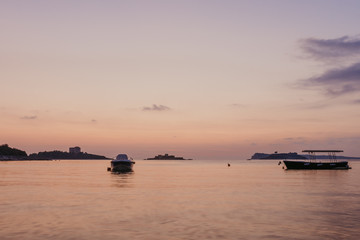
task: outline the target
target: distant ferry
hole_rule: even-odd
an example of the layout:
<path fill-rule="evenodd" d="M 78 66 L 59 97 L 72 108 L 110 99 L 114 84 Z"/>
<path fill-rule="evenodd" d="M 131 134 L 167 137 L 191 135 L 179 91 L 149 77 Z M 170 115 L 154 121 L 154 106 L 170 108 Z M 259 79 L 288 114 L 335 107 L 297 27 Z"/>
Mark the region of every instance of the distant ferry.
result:
<path fill-rule="evenodd" d="M 170 155 L 167 154 L 163 155 L 158 155 L 152 158 L 148 158 L 144 160 L 193 160 L 191 159 L 185 159 L 182 157 L 175 157 L 174 155 Z"/>
<path fill-rule="evenodd" d="M 344 152 L 341 150 L 304 150 L 301 152 L 307 152 L 309 155 L 309 160 L 305 161 L 303 161 L 283 160 L 284 165 L 285 163 L 286 169 L 312 169 L 316 170 L 327 169 L 337 170 L 348 169 L 352 169 L 349 166 L 347 161 L 337 161 L 335 153 L 340 152 Z M 328 152 L 329 159 L 326 161 L 318 161 L 317 162 L 315 153 L 325 153 L 323 152 Z"/>
<path fill-rule="evenodd" d="M 113 172 L 129 172 L 133 171 L 133 166 L 135 163 L 132 158 L 130 158 L 125 154 L 121 154 L 117 155 L 116 159 L 111 161 L 111 166 L 110 170 Z"/>

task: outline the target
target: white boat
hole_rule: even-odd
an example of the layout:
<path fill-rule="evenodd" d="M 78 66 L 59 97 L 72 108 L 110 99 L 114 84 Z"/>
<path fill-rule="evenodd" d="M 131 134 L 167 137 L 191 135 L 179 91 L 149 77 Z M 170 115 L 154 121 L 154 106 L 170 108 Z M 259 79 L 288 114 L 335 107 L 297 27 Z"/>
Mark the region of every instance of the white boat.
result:
<path fill-rule="evenodd" d="M 112 160 L 111 163 L 111 171 L 114 172 L 129 172 L 133 171 L 133 166 L 135 163 L 132 158 L 130 158 L 125 154 L 118 154 L 116 158 L 117 159 Z"/>

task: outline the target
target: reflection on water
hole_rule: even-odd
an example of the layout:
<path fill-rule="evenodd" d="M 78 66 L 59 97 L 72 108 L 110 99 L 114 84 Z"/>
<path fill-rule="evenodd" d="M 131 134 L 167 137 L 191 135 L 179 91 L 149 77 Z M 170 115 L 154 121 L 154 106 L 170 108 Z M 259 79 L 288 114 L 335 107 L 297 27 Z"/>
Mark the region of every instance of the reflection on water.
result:
<path fill-rule="evenodd" d="M 359 239 L 360 219 L 360 162 L 352 162 L 353 170 L 283 171 L 276 161 L 231 161 L 231 167 L 227 166 L 228 161 L 145 161 L 138 160 L 134 172 L 118 174 L 107 171 L 108 161 L 0 162 L 0 240 L 22 239 L 167 239 Z"/>
<path fill-rule="evenodd" d="M 112 186 L 122 188 L 127 188 L 132 187 L 134 186 L 132 181 L 135 173 L 133 172 L 111 172 L 110 176 L 111 178 Z"/>

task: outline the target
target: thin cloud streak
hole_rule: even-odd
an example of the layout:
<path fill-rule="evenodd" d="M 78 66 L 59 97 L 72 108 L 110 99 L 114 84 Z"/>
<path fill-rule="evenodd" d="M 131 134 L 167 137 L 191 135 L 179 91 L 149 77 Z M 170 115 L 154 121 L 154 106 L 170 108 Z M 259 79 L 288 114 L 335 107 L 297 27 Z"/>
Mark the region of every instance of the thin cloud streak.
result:
<path fill-rule="evenodd" d="M 228 105 L 231 107 L 238 108 L 244 108 L 247 106 L 244 104 L 233 103 L 233 104 Z"/>
<path fill-rule="evenodd" d="M 33 115 L 34 116 L 24 116 L 19 119 L 26 120 L 32 120 L 37 119 L 37 116 Z"/>
<path fill-rule="evenodd" d="M 158 105 L 154 104 L 150 107 L 143 107 L 142 110 L 145 111 L 167 111 L 171 110 L 171 108 L 163 105 Z"/>
<path fill-rule="evenodd" d="M 329 59 L 340 58 L 344 57 L 348 58 L 352 56 L 360 56 L 360 39 L 358 36 L 356 37 L 343 36 L 343 37 L 332 39 L 322 39 L 310 38 L 301 40 L 301 47 L 304 51 L 306 53 L 311 57 L 316 60 L 323 61 L 328 61 Z"/>
<path fill-rule="evenodd" d="M 313 77 L 305 80 L 304 85 L 307 86 L 315 85 L 316 86 L 321 86 L 325 87 L 326 94 L 333 96 L 338 96 L 358 91 L 360 91 L 360 62 L 351 66 L 342 68 L 335 69 L 331 69 L 325 72 L 321 75 L 317 77 Z"/>

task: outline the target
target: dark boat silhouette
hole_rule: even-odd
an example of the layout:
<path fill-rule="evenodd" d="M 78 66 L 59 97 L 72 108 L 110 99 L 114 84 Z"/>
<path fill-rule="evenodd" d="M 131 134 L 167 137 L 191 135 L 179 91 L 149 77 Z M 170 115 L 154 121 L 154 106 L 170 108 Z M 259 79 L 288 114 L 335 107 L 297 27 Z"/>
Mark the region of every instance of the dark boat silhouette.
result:
<path fill-rule="evenodd" d="M 307 169 L 320 170 L 324 169 L 339 170 L 344 170 L 351 169 L 348 164 L 348 161 L 338 161 L 336 158 L 336 153 L 339 152 L 344 152 L 341 150 L 304 150 L 301 152 L 307 152 L 309 155 L 309 159 L 305 161 L 283 160 L 283 162 L 288 170 L 293 169 L 301 169 L 305 170 Z M 316 158 L 316 153 L 324 153 L 324 152 L 328 153 L 329 159 L 326 161 L 318 161 Z"/>
<path fill-rule="evenodd" d="M 129 172 L 133 171 L 133 165 L 136 163 L 131 159 L 133 158 L 127 158 L 129 157 L 125 154 L 120 154 L 118 155 L 117 155 L 116 159 L 111 161 L 111 171 L 114 172 Z"/>

